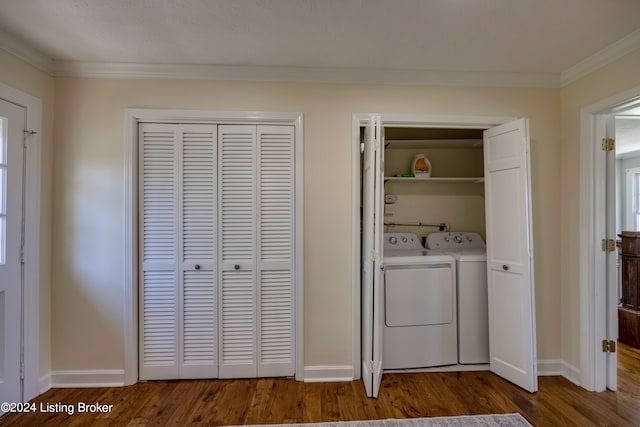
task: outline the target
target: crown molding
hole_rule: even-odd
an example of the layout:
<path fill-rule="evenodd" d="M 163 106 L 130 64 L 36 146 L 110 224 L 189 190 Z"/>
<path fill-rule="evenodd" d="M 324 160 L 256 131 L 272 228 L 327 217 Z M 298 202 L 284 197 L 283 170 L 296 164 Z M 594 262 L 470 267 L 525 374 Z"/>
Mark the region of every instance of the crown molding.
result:
<path fill-rule="evenodd" d="M 50 75 L 54 75 L 54 61 L 49 57 L 30 45 L 8 33 L 4 30 L 0 28 L 0 48 L 7 51 L 19 58 Z"/>
<path fill-rule="evenodd" d="M 561 73 L 531 73 L 452 71 L 384 69 L 296 67 L 253 66 L 153 64 L 95 62 L 56 61 L 27 43 L 0 29 L 0 48 L 5 50 L 37 68 L 55 77 L 104 78 L 142 78 L 213 80 L 292 82 L 338 83 L 408 85 L 515 87 L 548 88 L 558 88 L 569 84 L 618 59 L 640 47 L 640 29 L 612 44 Z"/>
<path fill-rule="evenodd" d="M 633 32 L 573 66 L 560 74 L 560 82 L 561 86 L 565 86 L 582 78 L 602 67 L 617 60 L 640 47 L 640 29 Z"/>
<path fill-rule="evenodd" d="M 55 75 L 67 77 L 110 78 L 149 78 L 172 79 L 229 80 L 252 81 L 295 82 L 378 84 L 415 85 L 525 87 L 559 87 L 559 76 L 555 73 L 503 73 L 386 69 L 340 68 L 250 66 L 202 65 L 149 64 L 82 62 L 56 62 Z"/>

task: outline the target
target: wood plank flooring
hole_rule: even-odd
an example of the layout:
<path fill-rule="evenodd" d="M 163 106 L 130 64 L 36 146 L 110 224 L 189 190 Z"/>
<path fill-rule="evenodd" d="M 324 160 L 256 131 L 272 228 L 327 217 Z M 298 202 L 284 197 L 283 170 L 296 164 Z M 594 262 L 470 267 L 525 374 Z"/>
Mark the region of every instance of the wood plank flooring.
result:
<path fill-rule="evenodd" d="M 78 402 L 113 405 L 113 411 L 106 413 L 46 413 L 10 414 L 0 419 L 1 426 L 134 426 L 259 424 L 402 418 L 519 412 L 532 424 L 538 426 L 640 426 L 640 352 L 619 343 L 619 388 L 617 392 L 591 393 L 560 377 L 539 377 L 539 392 L 530 394 L 489 372 L 384 374 L 379 399 L 367 399 L 361 381 L 334 383 L 303 383 L 288 379 L 156 381 L 139 383 L 130 387 L 82 389 L 53 389 L 33 400 L 39 409 L 41 405 L 61 403 L 77 407 Z"/>

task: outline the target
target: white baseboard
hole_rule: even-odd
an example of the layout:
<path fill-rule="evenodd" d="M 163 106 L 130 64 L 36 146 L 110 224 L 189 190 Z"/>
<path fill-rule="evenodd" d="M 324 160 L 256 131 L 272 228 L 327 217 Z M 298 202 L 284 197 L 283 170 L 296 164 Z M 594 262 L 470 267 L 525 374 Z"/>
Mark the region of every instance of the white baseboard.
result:
<path fill-rule="evenodd" d="M 576 385 L 581 386 L 580 377 L 580 370 L 574 366 L 564 361 L 563 362 L 563 372 L 562 376 L 564 377 Z"/>
<path fill-rule="evenodd" d="M 125 377 L 124 370 L 70 370 L 68 371 L 51 371 L 51 388 L 71 388 L 100 387 L 120 387 L 125 385 Z"/>
<path fill-rule="evenodd" d="M 40 377 L 39 382 L 39 394 L 45 393 L 47 391 L 51 388 L 51 375 L 50 373 Z"/>
<path fill-rule="evenodd" d="M 349 365 L 340 365 L 336 366 L 304 366 L 304 382 L 334 382 L 353 381 L 353 368 Z"/>
<path fill-rule="evenodd" d="M 537 366 L 538 376 L 563 376 L 563 364 L 564 362 L 560 359 L 546 359 L 542 360 L 538 360 Z"/>
<path fill-rule="evenodd" d="M 580 385 L 580 370 L 572 365 L 561 359 L 547 359 L 538 361 L 538 376 L 562 376 L 576 385 Z"/>

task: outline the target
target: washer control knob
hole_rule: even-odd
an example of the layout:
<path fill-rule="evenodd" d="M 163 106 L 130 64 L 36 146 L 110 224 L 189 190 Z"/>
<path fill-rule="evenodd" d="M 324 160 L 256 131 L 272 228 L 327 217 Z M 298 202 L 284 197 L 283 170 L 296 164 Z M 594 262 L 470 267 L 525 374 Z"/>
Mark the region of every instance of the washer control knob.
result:
<path fill-rule="evenodd" d="M 409 240 L 406 239 L 408 238 L 403 236 L 402 238 L 402 242 L 405 243 Z"/>
<path fill-rule="evenodd" d="M 389 243 L 393 245 L 397 244 L 397 237 L 393 236 L 389 238 Z"/>
<path fill-rule="evenodd" d="M 455 237 L 454 235 L 454 242 L 457 243 L 462 243 L 462 237 L 460 235 L 456 235 Z"/>

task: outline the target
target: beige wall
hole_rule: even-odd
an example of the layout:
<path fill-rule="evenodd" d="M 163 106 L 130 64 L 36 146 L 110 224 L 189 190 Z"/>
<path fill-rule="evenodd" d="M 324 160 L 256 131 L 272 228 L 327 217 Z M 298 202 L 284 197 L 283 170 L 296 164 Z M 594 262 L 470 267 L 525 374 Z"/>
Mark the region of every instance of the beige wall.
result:
<path fill-rule="evenodd" d="M 54 110 L 54 79 L 45 73 L 29 65 L 3 50 L 0 49 L 0 81 L 8 85 L 41 99 L 43 103 L 42 144 L 41 194 L 40 255 L 40 328 L 40 371 L 42 375 L 47 374 L 51 369 L 50 338 L 51 305 L 50 301 L 51 267 L 51 221 L 52 213 L 51 209 L 52 191 L 51 179 L 52 173 L 53 132 Z"/>
<path fill-rule="evenodd" d="M 369 112 L 474 115 L 503 115 L 529 117 L 531 124 L 536 292 L 539 360 L 561 358 L 579 367 L 579 270 L 576 246 L 579 234 L 579 109 L 640 84 L 640 49 L 560 90 L 303 84 L 138 80 L 54 79 L 0 49 L 0 81 L 43 99 L 41 266 L 41 370 L 49 371 L 48 348 L 52 348 L 53 369 L 121 369 L 123 365 L 122 327 L 124 219 L 124 111 L 130 107 L 286 111 L 302 111 L 305 115 L 305 207 L 306 365 L 343 365 L 351 362 L 351 293 L 350 236 L 351 174 L 350 125 L 352 112 Z M 50 347 L 47 332 L 51 318 L 53 339 Z M 49 271 L 53 271 L 51 299 Z"/>
<path fill-rule="evenodd" d="M 562 130 L 561 146 L 562 188 L 561 221 L 563 225 L 559 241 L 562 255 L 561 281 L 562 285 L 562 359 L 579 368 L 580 355 L 579 324 L 579 256 L 577 249 L 579 240 L 580 188 L 579 152 L 580 148 L 580 109 L 640 85 L 640 49 L 622 58 L 561 89 L 561 114 Z"/>
<path fill-rule="evenodd" d="M 404 182 L 390 181 L 385 184 L 385 193 L 396 194 L 397 203 L 385 207 L 385 222 L 406 223 L 420 222 L 433 224 L 448 223 L 451 231 L 475 231 L 485 237 L 485 220 L 484 187 L 483 183 L 452 183 Z M 483 148 L 457 148 L 453 149 L 433 148 L 406 148 L 394 149 L 390 147 L 385 152 L 385 176 L 392 176 L 398 173 L 407 173 L 411 168 L 414 154 L 425 153 L 431 164 L 434 177 L 483 177 Z M 417 227 L 389 226 L 385 231 L 400 232 L 413 232 L 422 237 L 439 229 L 431 227 Z"/>
<path fill-rule="evenodd" d="M 123 369 L 122 314 L 124 263 L 124 115 L 127 107 L 228 110 L 298 111 L 304 112 L 305 176 L 305 365 L 351 365 L 352 331 L 351 203 L 352 151 L 350 146 L 352 112 L 365 112 L 510 116 L 528 117 L 531 124 L 536 292 L 539 359 L 556 359 L 560 357 L 560 250 L 556 242 L 560 231 L 560 159 L 558 153 L 560 130 L 558 89 L 473 88 L 225 82 L 162 80 L 120 80 L 56 78 L 54 181 L 52 340 L 53 369 Z"/>

